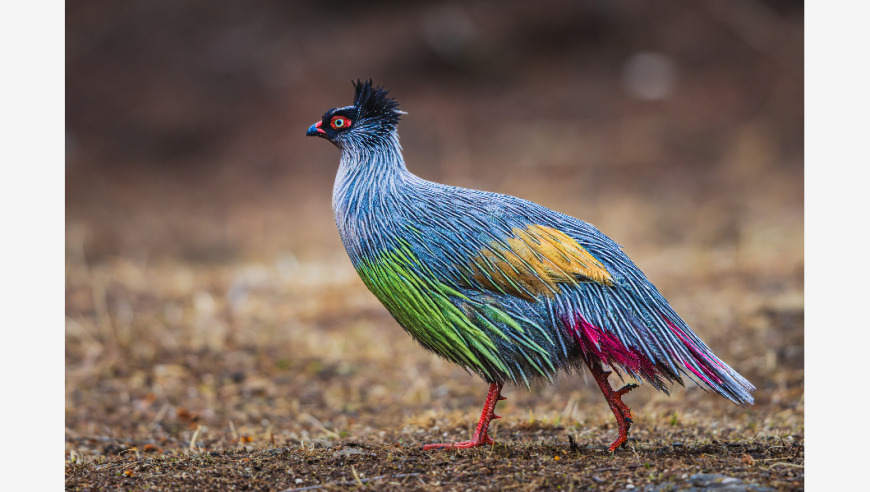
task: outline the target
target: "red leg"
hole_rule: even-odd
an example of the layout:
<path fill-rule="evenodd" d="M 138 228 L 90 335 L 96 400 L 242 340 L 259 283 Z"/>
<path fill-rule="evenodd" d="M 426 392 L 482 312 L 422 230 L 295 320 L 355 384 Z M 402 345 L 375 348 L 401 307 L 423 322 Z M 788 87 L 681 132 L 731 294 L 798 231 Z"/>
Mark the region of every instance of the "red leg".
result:
<path fill-rule="evenodd" d="M 471 440 L 457 443 L 437 443 L 424 445 L 422 450 L 427 450 L 449 448 L 469 448 L 489 444 L 491 445 L 495 442 L 488 436 L 487 432 L 490 422 L 501 417 L 494 414 L 495 408 L 498 401 L 507 399 L 501 396 L 500 392 L 503 386 L 503 382 L 494 382 L 490 386 L 486 401 L 479 422 Z"/>
<path fill-rule="evenodd" d="M 617 420 L 619 431 L 619 437 L 609 446 L 609 450 L 612 454 L 618 448 L 626 443 L 631 424 L 633 423 L 629 407 L 621 400 L 622 396 L 638 386 L 632 383 L 626 385 L 618 390 L 614 391 L 607 380 L 612 371 L 604 371 L 598 361 L 590 362 L 587 358 L 586 362 L 608 403 Z"/>

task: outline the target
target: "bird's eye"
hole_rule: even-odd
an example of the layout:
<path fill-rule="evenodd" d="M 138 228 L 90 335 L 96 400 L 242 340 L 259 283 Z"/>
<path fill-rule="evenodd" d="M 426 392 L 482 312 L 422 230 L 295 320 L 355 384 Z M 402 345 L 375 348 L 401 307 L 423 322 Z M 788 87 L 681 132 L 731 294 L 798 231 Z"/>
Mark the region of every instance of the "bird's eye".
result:
<path fill-rule="evenodd" d="M 339 130 L 347 127 L 351 125 L 351 120 L 348 119 L 342 116 L 336 116 L 332 118 L 330 125 L 334 129 Z"/>

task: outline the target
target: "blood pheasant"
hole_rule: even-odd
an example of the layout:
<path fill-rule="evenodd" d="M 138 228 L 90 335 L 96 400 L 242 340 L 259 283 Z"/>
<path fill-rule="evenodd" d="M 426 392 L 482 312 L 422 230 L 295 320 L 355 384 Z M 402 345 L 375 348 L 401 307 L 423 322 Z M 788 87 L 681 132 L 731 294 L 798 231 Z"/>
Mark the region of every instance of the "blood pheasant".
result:
<path fill-rule="evenodd" d="M 537 378 L 551 379 L 558 371 L 579 372 L 586 365 L 595 379 L 618 421 L 619 435 L 609 448 L 611 453 L 626 442 L 633 417 L 622 396 L 638 385 L 630 383 L 615 391 L 607 380 L 614 369 L 667 393 L 666 381 L 683 384 L 683 374 L 738 404 L 752 403 L 753 385 L 712 353 L 615 242 L 587 223 L 520 198 L 429 182 L 409 173 L 404 162 L 397 131 L 400 114 L 397 101 L 370 81 L 355 83 L 354 105 L 330 109 L 306 133 L 327 139 L 340 149 L 340 163 L 333 191 L 333 207 L 338 230 L 348 254 L 361 279 L 400 324 L 420 345 L 478 375 L 491 385 L 478 426 L 470 442 L 425 445 L 425 449 L 476 446 L 493 443 L 487 431 L 505 381 L 528 385 Z"/>

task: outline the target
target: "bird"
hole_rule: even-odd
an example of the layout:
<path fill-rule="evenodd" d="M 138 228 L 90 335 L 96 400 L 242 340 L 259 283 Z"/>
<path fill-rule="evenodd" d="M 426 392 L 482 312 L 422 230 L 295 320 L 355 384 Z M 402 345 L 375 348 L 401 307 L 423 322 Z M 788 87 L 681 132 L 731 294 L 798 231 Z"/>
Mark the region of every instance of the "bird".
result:
<path fill-rule="evenodd" d="M 422 347 L 482 378 L 489 386 L 483 410 L 470 441 L 426 444 L 423 450 L 466 448 L 496 444 L 488 432 L 492 420 L 506 382 L 527 387 L 539 380 L 552 381 L 559 374 L 591 373 L 616 419 L 619 437 L 607 448 L 610 454 L 626 444 L 633 421 L 631 410 L 621 398 L 639 385 L 632 382 L 614 390 L 608 378 L 614 371 L 624 383 L 624 375 L 668 394 L 668 383 L 684 384 L 685 377 L 739 405 L 753 404 L 753 385 L 712 352 L 617 244 L 591 224 L 518 197 L 436 183 L 413 175 L 405 165 L 397 128 L 404 113 L 385 87 L 356 79 L 352 105 L 329 109 L 305 134 L 326 139 L 338 148 L 340 156 L 331 202 L 338 232 L 348 255 L 361 280 L 400 325 Z"/>

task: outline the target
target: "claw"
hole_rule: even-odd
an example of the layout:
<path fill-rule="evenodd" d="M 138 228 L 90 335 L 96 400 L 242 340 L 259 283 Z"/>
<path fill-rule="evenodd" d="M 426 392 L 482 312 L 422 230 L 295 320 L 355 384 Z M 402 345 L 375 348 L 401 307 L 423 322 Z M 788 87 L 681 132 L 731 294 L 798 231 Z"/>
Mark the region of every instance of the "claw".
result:
<path fill-rule="evenodd" d="M 630 383 L 625 385 L 621 388 L 615 392 L 617 396 L 621 396 L 638 387 L 638 385 L 634 383 Z"/>

